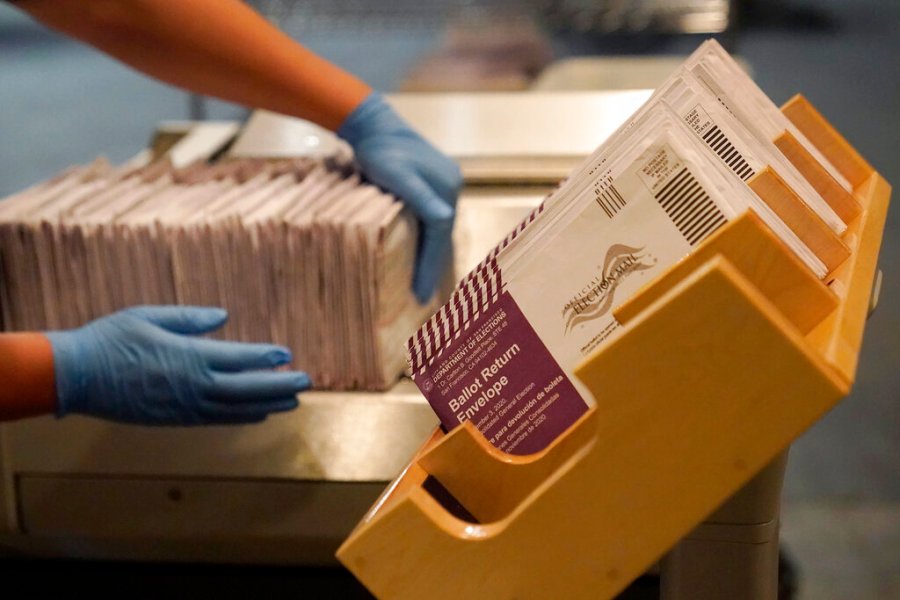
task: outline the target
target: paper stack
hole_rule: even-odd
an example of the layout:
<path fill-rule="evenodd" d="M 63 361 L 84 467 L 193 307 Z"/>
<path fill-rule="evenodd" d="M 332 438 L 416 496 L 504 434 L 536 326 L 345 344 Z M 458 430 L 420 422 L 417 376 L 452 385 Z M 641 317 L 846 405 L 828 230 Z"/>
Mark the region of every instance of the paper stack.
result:
<path fill-rule="evenodd" d="M 408 358 L 416 381 L 447 429 L 471 420 L 492 444 L 511 454 L 528 454 L 544 448 L 598 400 L 573 377 L 573 370 L 580 361 L 622 332 L 611 310 L 689 253 L 710 234 L 735 217 L 751 210 L 820 278 L 824 278 L 850 253 L 839 239 L 851 214 L 840 215 L 781 153 L 772 141 L 777 133 L 790 128 L 782 114 L 716 42 L 703 44 L 625 125 L 614 134 L 463 280 L 450 299 L 407 343 Z M 815 154 L 841 187 L 849 192 L 849 186 L 819 154 Z M 796 131 L 797 140 L 813 153 L 813 147 Z M 767 194 L 756 193 L 764 183 Z"/>
<path fill-rule="evenodd" d="M 141 304 L 171 303 L 221 306 L 229 309 L 229 321 L 219 335 L 227 339 L 285 344 L 294 351 L 294 368 L 306 370 L 318 388 L 382 390 L 394 383 L 404 371 L 403 342 L 437 305 L 420 307 L 410 291 L 417 229 L 416 222 L 394 198 L 361 181 L 346 164 L 310 159 L 271 161 L 243 159 L 214 165 L 198 164 L 178 170 L 163 162 L 139 168 L 115 168 L 100 159 L 87 167 L 76 167 L 0 203 L 0 265 L 2 269 L 2 316 L 6 330 L 41 330 L 76 327 L 119 308 Z"/>

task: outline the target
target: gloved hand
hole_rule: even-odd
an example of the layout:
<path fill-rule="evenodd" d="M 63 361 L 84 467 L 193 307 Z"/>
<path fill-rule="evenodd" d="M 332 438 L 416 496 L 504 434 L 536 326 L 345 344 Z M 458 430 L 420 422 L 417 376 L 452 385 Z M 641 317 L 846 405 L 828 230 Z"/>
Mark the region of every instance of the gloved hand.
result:
<path fill-rule="evenodd" d="M 413 285 L 413 291 L 421 303 L 425 303 L 433 294 L 449 262 L 451 239 L 457 197 L 462 184 L 462 177 L 457 164 L 432 146 L 408 126 L 377 93 L 373 92 L 349 115 L 336 133 L 351 145 L 364 175 L 373 183 L 402 200 L 419 219 L 420 229 Z"/>
<path fill-rule="evenodd" d="M 192 337 L 218 329 L 227 319 L 227 311 L 217 308 L 170 306 L 143 306 L 124 310 L 96 320 L 78 329 L 48 332 L 53 351 L 58 402 L 57 414 L 81 413 L 116 421 L 152 425 L 180 425 L 225 424 L 260 422 L 270 413 L 290 410 L 299 406 L 295 394 L 310 387 L 309 377 L 303 372 L 273 372 L 268 369 L 291 362 L 291 354 L 286 348 L 265 344 L 248 344 Z"/>

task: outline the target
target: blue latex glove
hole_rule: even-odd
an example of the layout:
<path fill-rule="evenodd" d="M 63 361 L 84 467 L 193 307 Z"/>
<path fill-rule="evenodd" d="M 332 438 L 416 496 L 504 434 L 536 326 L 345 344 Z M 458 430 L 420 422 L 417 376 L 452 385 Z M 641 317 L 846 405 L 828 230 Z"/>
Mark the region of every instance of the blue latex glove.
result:
<path fill-rule="evenodd" d="M 402 200 L 420 220 L 420 230 L 413 286 L 413 291 L 420 302 L 425 303 L 433 294 L 449 262 L 456 200 L 463 181 L 460 170 L 453 161 L 433 147 L 400 118 L 378 93 L 373 92 L 350 114 L 336 133 L 351 145 L 363 174 L 373 183 Z"/>
<path fill-rule="evenodd" d="M 167 306 L 143 306 L 124 310 L 99 319 L 75 330 L 47 332 L 53 351 L 59 416 L 77 413 L 123 422 L 151 425 L 181 425 L 226 424 L 260 422 L 270 413 L 290 410 L 299 406 L 295 394 L 310 387 L 309 376 L 300 372 L 274 372 L 268 369 L 291 362 L 291 354 L 286 348 L 267 344 L 248 344 L 192 337 L 218 329 L 227 319 L 226 311 L 218 308 Z"/>

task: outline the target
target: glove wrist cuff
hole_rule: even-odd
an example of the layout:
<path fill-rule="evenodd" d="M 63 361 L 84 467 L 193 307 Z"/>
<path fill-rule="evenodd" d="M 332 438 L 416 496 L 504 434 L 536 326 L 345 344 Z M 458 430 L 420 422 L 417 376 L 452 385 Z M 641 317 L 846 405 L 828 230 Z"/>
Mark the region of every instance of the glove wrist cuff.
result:
<path fill-rule="evenodd" d="M 376 132 L 389 131 L 404 126 L 403 121 L 396 114 L 380 93 L 373 91 L 348 115 L 336 132 L 337 136 L 348 142 L 351 146 L 355 146 L 361 140 Z"/>
<path fill-rule="evenodd" d="M 50 341 L 52 349 L 54 362 L 54 371 L 57 400 L 56 416 L 61 417 L 74 412 L 80 412 L 88 385 L 88 374 L 82 367 L 83 356 L 79 359 L 80 352 L 77 337 L 73 331 L 50 331 L 45 334 Z"/>

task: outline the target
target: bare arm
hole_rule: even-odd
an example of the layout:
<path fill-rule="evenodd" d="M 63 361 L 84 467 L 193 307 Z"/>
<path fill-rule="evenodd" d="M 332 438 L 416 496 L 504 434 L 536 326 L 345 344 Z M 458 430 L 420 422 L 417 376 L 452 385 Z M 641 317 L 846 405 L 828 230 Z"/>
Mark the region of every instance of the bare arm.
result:
<path fill-rule="evenodd" d="M 372 91 L 364 82 L 311 52 L 287 36 L 239 0 L 19 0 L 14 4 L 49 27 L 80 40 L 157 79 L 198 93 L 307 119 L 333 130 L 338 129 L 346 116 Z"/>

